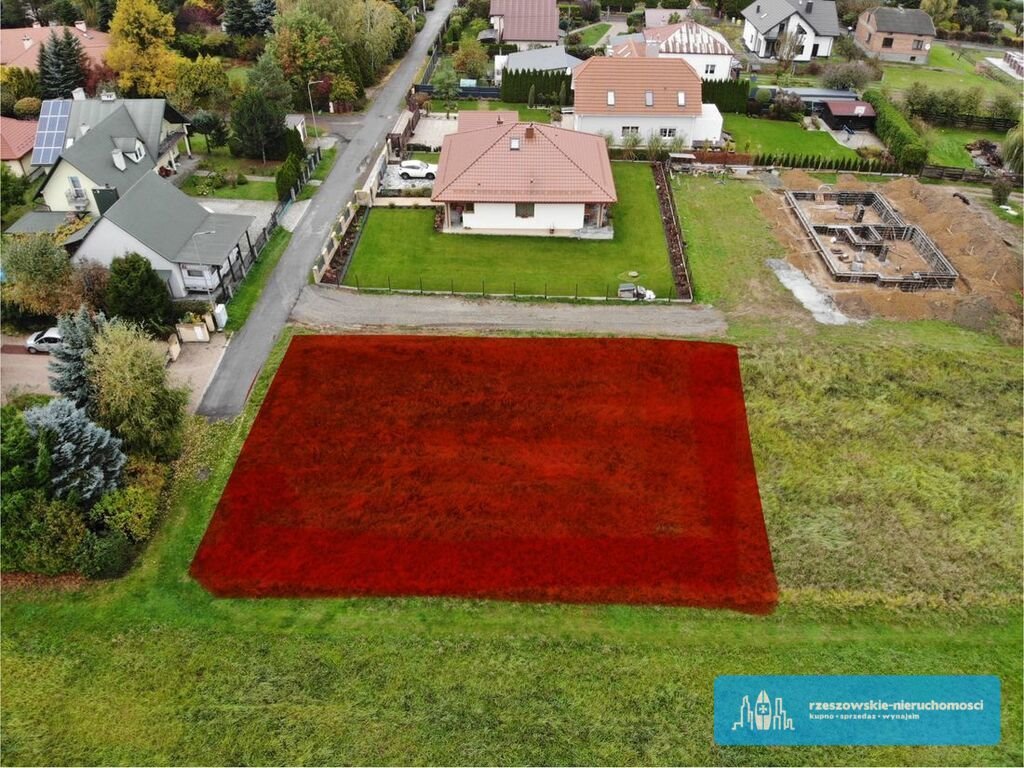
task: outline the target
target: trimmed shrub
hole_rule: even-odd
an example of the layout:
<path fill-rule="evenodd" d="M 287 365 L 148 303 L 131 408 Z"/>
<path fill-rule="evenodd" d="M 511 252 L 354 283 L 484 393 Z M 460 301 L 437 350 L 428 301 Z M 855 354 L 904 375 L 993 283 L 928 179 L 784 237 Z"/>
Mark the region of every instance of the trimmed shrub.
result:
<path fill-rule="evenodd" d="M 707 103 L 713 103 L 723 112 L 742 113 L 746 111 L 750 87 L 749 82 L 745 80 L 736 81 L 702 81 L 702 102 Z"/>
<path fill-rule="evenodd" d="M 41 109 L 41 100 L 34 97 L 24 97 L 16 101 L 13 106 L 13 111 L 15 116 L 20 119 L 28 119 L 38 117 Z"/>
<path fill-rule="evenodd" d="M 99 534 L 87 530 L 74 559 L 75 568 L 86 577 L 98 579 L 116 578 L 126 572 L 131 564 L 131 545 L 127 538 L 117 530 Z"/>
<path fill-rule="evenodd" d="M 927 159 L 928 150 L 901 112 L 879 91 L 871 89 L 865 92 L 864 100 L 872 104 L 876 112 L 876 133 L 888 149 L 898 167 L 905 171 L 916 172 L 920 171 Z"/>

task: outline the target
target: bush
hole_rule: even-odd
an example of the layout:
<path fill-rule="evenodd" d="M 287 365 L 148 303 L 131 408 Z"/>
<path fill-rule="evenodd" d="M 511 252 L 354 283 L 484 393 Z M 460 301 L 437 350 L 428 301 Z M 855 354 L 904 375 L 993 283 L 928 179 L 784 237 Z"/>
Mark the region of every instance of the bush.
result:
<path fill-rule="evenodd" d="M 746 110 L 750 87 L 749 82 L 745 80 L 736 81 L 702 81 L 702 102 L 707 103 L 713 103 L 723 112 L 744 113 Z"/>
<path fill-rule="evenodd" d="M 116 578 L 127 571 L 131 562 L 131 546 L 124 534 L 114 531 L 98 534 L 92 531 L 87 531 L 80 544 L 74 560 L 75 569 L 88 578 L 103 579 Z"/>
<path fill-rule="evenodd" d="M 280 201 L 287 201 L 290 197 L 291 191 L 298 182 L 300 175 L 300 167 L 297 158 L 293 155 L 289 155 L 287 159 L 275 174 L 275 182 L 277 194 Z"/>
<path fill-rule="evenodd" d="M 29 119 L 38 117 L 41 109 L 41 100 L 34 97 L 24 97 L 16 101 L 13 106 L 14 115 L 20 119 Z"/>
<path fill-rule="evenodd" d="M 249 182 L 248 178 L 242 173 L 238 173 L 235 178 L 235 182 L 237 186 L 243 186 L 248 184 Z"/>
<path fill-rule="evenodd" d="M 848 63 L 828 65 L 824 68 L 822 74 L 822 83 L 824 87 L 835 89 L 851 89 L 858 90 L 864 87 L 872 77 L 872 72 L 868 66 L 861 62 L 846 62 Z"/>
<path fill-rule="evenodd" d="M 159 464 L 134 459 L 129 465 L 127 474 L 128 484 L 121 488 L 106 493 L 89 512 L 90 519 L 95 523 L 104 526 L 112 532 L 121 534 L 132 542 L 144 542 L 150 537 L 159 511 L 159 504 L 165 481 L 165 473 Z"/>
<path fill-rule="evenodd" d="M 897 165 L 904 171 L 918 172 L 925 163 L 928 153 L 927 148 L 901 112 L 878 90 L 868 90 L 864 95 L 864 99 L 872 105 L 876 112 L 876 133 L 888 149 Z"/>
<path fill-rule="evenodd" d="M 147 331 L 155 335 L 162 334 L 173 314 L 171 297 L 166 284 L 145 257 L 135 253 L 130 253 L 122 257 L 115 257 L 111 263 L 106 302 L 110 315 L 142 325 Z"/>
<path fill-rule="evenodd" d="M 997 206 L 1006 205 L 1013 187 L 1009 180 L 1005 178 L 998 178 L 992 185 L 992 194 L 994 202 Z"/>

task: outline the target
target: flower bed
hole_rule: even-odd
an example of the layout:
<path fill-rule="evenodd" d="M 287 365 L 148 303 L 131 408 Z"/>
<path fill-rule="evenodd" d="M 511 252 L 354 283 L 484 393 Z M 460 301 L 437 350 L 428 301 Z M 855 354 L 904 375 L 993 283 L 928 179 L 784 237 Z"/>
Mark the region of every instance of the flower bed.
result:
<path fill-rule="evenodd" d="M 778 596 L 749 442 L 736 349 L 728 345 L 631 339 L 540 339 L 356 336 L 296 337 L 276 376 L 193 563 L 191 573 L 214 594 L 225 596 L 454 596 L 539 601 L 642 603 L 727 607 L 754 612 L 771 611 Z"/>

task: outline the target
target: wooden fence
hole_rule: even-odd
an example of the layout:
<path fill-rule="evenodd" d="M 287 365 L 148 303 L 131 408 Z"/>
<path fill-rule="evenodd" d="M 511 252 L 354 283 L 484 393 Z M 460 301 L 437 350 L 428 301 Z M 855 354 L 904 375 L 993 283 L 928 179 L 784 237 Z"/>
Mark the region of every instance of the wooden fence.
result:
<path fill-rule="evenodd" d="M 1024 182 L 1024 175 L 1009 175 L 978 169 L 968 169 L 964 168 L 934 165 L 925 165 L 920 174 L 920 178 L 927 178 L 989 184 L 993 184 L 997 179 L 1004 178 L 1010 181 L 1014 187 L 1021 187 Z"/>

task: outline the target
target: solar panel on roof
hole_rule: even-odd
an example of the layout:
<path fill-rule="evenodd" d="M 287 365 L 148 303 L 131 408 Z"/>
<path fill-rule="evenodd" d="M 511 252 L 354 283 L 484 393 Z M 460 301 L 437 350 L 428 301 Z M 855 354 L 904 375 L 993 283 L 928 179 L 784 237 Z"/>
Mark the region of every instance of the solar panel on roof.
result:
<path fill-rule="evenodd" d="M 55 99 L 43 101 L 36 134 L 31 163 L 34 166 L 40 165 L 45 166 L 53 165 L 59 157 L 63 149 L 73 101 L 64 99 Z"/>

